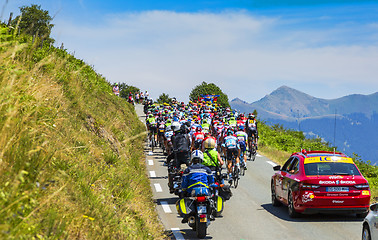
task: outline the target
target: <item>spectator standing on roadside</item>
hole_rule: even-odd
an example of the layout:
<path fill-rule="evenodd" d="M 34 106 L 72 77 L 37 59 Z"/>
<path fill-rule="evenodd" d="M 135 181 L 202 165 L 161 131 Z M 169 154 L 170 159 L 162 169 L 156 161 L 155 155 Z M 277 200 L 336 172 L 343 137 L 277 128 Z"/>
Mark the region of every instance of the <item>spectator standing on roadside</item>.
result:
<path fill-rule="evenodd" d="M 135 99 L 137 104 L 139 104 L 139 92 L 136 92 L 135 95 Z"/>
<path fill-rule="evenodd" d="M 145 94 L 145 100 L 147 101 L 149 97 L 149 94 L 147 90 L 146 89 L 144 96 Z"/>
<path fill-rule="evenodd" d="M 119 96 L 119 88 L 118 83 L 115 83 L 113 87 L 113 93 L 117 96 Z"/>
<path fill-rule="evenodd" d="M 140 98 L 143 103 L 144 98 L 144 94 L 142 90 L 140 93 Z"/>

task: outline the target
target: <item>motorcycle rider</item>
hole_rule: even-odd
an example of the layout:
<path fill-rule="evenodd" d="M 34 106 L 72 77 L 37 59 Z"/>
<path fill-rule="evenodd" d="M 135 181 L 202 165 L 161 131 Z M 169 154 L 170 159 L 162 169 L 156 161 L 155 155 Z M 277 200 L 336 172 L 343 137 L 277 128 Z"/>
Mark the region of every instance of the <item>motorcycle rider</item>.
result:
<path fill-rule="evenodd" d="M 190 195 L 192 189 L 196 187 L 203 187 L 210 188 L 210 185 L 214 183 L 214 177 L 210 169 L 202 164 L 203 158 L 204 158 L 203 153 L 199 150 L 194 150 L 191 155 L 191 161 L 192 165 L 185 169 L 182 179 L 182 196 L 184 197 Z M 188 222 L 188 218 L 183 218 L 182 223 Z"/>
<path fill-rule="evenodd" d="M 224 163 L 220 156 L 219 152 L 216 150 L 215 145 L 215 140 L 212 138 L 207 138 L 203 145 L 205 150 L 204 151 L 204 157 L 203 162 L 202 164 L 208 167 L 213 171 L 217 171 L 218 169 L 216 168 L 221 168 Z"/>
<path fill-rule="evenodd" d="M 186 132 L 186 126 L 182 125 L 181 125 L 177 122 L 173 122 L 171 126 L 172 130 L 173 130 L 174 134 L 171 138 L 172 143 L 173 147 L 173 151 L 167 158 L 167 165 L 174 158 L 176 162 L 175 166 L 179 169 L 181 166 L 181 164 L 186 164 L 188 167 L 189 163 L 190 139 L 187 133 Z"/>

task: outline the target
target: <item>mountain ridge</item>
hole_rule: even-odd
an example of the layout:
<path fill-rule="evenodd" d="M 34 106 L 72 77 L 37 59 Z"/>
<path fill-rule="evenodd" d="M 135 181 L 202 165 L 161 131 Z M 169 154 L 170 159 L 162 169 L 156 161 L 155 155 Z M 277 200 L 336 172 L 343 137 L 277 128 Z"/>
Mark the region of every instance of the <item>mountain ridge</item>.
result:
<path fill-rule="evenodd" d="M 364 161 L 371 160 L 372 163 L 378 163 L 378 137 L 375 133 L 378 128 L 378 92 L 367 95 L 359 94 L 353 94 L 330 100 L 317 98 L 287 86 L 282 86 L 255 102 L 249 103 L 238 98 L 233 99 L 230 103 L 231 107 L 244 113 L 257 111 L 259 119 L 264 121 L 271 125 L 278 124 L 282 125 L 287 128 L 303 131 L 306 135 L 320 137 L 326 141 L 330 142 L 340 150 L 345 152 L 350 155 L 356 153 L 361 156 Z"/>

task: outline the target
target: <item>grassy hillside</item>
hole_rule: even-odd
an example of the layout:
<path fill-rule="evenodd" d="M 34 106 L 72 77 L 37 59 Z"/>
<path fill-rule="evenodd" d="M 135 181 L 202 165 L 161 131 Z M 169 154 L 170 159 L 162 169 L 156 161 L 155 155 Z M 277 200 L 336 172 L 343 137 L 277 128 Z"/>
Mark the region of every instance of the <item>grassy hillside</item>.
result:
<path fill-rule="evenodd" d="M 123 100 L 113 95 L 109 83 L 81 60 L 76 59 L 65 51 L 44 45 L 37 39 L 33 42 L 29 36 L 15 37 L 3 25 L 0 29 L 0 214 L 0 239 L 163 239 L 163 229 L 159 223 L 153 202 L 148 179 L 145 170 L 143 149 L 144 127 L 138 120 L 133 108 Z"/>
<path fill-rule="evenodd" d="M 314 150 L 333 151 L 334 149 L 327 142 L 323 142 L 320 138 L 306 138 L 302 132 L 286 129 L 281 125 L 270 126 L 263 122 L 259 122 L 259 151 L 266 156 L 278 163 L 282 166 L 289 158 L 292 153 L 300 151 L 301 149 Z M 375 202 L 378 195 L 378 167 L 365 162 L 364 163 L 358 155 L 354 154 L 351 156 L 363 175 L 368 180 L 371 190 L 372 197 L 370 201 Z"/>

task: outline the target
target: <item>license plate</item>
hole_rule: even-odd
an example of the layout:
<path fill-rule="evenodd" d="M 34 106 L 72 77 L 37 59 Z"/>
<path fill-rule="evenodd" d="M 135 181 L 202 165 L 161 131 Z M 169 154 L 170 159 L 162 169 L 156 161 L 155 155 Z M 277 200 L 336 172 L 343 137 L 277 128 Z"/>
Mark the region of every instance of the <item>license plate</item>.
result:
<path fill-rule="evenodd" d="M 206 206 L 198 206 L 197 209 L 199 214 L 206 214 L 207 213 L 206 208 Z"/>
<path fill-rule="evenodd" d="M 328 192 L 349 192 L 349 187 L 327 187 L 326 190 Z"/>
<path fill-rule="evenodd" d="M 207 218 L 202 218 L 201 217 L 200 222 L 207 222 Z"/>

